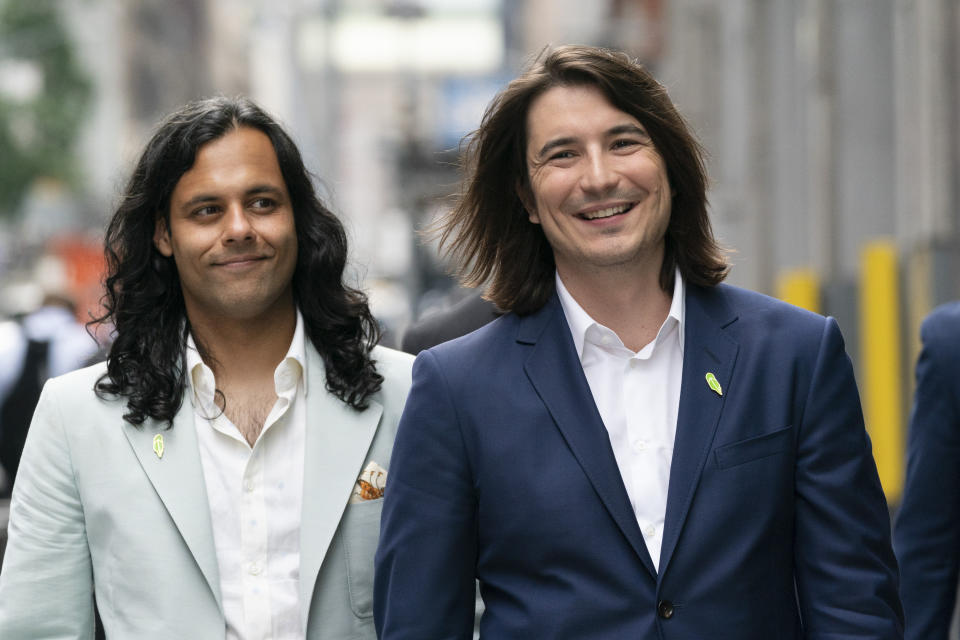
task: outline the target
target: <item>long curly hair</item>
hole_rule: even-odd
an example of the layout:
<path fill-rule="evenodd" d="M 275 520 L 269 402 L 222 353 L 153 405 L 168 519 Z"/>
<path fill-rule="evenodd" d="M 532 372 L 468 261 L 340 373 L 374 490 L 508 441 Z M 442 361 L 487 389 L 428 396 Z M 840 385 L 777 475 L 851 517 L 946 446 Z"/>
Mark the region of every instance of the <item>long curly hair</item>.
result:
<path fill-rule="evenodd" d="M 471 134 L 462 155 L 463 187 L 451 211 L 427 232 L 439 236 L 441 249 L 454 260 L 461 280 L 467 287 L 488 283 L 485 295 L 501 309 L 523 315 L 540 309 L 554 293 L 555 267 L 553 251 L 540 225 L 529 222 L 523 199 L 532 200 L 526 156 L 528 110 L 537 97 L 556 86 L 591 86 L 602 92 L 614 107 L 633 116 L 643 124 L 664 161 L 674 197 L 665 240 L 665 252 L 658 283 L 664 291 L 671 292 L 677 267 L 687 282 L 703 286 L 714 286 L 724 279 L 730 269 L 723 250 L 714 237 L 707 211 L 707 181 L 702 148 L 661 84 L 644 67 L 623 53 L 594 47 L 569 45 L 546 51 L 494 98 L 486 111 L 478 130 Z"/>
<path fill-rule="evenodd" d="M 186 386 L 186 339 L 191 329 L 174 260 L 159 253 L 152 240 L 159 217 L 169 224 L 171 194 L 182 175 L 191 168 L 200 147 L 242 126 L 261 130 L 271 140 L 293 207 L 299 254 L 293 278 L 294 298 L 304 320 L 306 335 L 324 360 L 327 389 L 356 410 L 365 409 L 370 395 L 378 390 L 384 378 L 377 372 L 370 353 L 380 337 L 380 330 L 370 311 L 365 294 L 343 283 L 347 254 L 346 234 L 340 221 L 320 200 L 295 144 L 279 124 L 249 99 L 219 97 L 192 102 L 168 116 L 159 126 L 142 153 L 105 233 L 107 272 L 103 302 L 105 313 L 92 321 L 113 323 L 115 336 L 107 358 L 107 372 L 95 383 L 95 393 L 102 398 L 122 396 L 128 401 L 125 419 L 136 426 L 151 418 L 170 426 L 182 403 Z"/>

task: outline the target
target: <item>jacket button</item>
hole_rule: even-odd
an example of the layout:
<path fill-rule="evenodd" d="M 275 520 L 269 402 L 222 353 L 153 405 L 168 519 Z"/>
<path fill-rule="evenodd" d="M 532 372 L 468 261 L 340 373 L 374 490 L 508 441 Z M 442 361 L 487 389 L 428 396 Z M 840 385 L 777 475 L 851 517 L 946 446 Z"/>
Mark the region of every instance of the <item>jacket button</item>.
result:
<path fill-rule="evenodd" d="M 669 619 L 673 616 L 674 612 L 674 607 L 672 603 L 668 600 L 662 600 L 658 602 L 657 608 L 657 612 L 660 618 L 665 619 Z"/>

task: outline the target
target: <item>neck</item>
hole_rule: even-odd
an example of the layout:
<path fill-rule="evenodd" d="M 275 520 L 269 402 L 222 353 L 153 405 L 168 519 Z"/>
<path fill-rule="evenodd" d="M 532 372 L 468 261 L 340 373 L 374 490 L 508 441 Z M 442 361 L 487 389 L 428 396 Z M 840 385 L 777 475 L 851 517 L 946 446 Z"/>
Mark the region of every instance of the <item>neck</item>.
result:
<path fill-rule="evenodd" d="M 594 272 L 585 271 L 581 268 L 575 272 L 563 270 L 558 264 L 558 273 L 569 293 L 591 318 L 615 332 L 627 348 L 637 352 L 654 339 L 669 313 L 673 294 L 662 289 L 659 282 L 660 264 L 654 268 L 608 268 Z"/>
<path fill-rule="evenodd" d="M 188 312 L 194 339 L 203 349 L 205 362 L 211 367 L 219 384 L 237 380 L 252 380 L 259 379 L 272 381 L 274 370 L 288 352 L 296 327 L 296 311 L 292 303 L 289 307 L 261 317 L 240 320 L 219 318 L 215 320 L 204 318 L 196 318 Z"/>

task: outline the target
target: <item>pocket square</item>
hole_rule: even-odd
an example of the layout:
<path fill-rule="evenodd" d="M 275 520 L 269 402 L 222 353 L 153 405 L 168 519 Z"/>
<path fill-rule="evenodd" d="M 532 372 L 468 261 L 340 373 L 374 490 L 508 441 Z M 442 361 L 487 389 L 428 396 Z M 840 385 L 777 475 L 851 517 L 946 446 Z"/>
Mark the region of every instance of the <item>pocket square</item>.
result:
<path fill-rule="evenodd" d="M 383 497 L 387 474 L 387 471 L 381 467 L 378 463 L 371 461 L 367 465 L 356 481 L 349 502 L 351 504 L 378 499 Z"/>

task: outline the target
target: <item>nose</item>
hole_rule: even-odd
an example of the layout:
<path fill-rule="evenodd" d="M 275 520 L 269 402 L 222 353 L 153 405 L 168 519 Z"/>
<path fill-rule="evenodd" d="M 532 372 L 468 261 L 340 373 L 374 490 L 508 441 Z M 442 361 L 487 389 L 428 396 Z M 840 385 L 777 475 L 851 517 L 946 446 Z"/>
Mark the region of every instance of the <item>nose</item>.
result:
<path fill-rule="evenodd" d="M 225 243 L 241 243 L 251 241 L 255 236 L 254 229 L 246 212 L 241 204 L 237 203 L 229 206 L 223 219 L 224 223 L 224 227 L 223 238 Z"/>
<path fill-rule="evenodd" d="M 586 192 L 603 194 L 616 187 L 618 175 L 612 166 L 610 158 L 601 152 L 595 152 L 588 154 L 581 180 L 581 187 Z"/>

